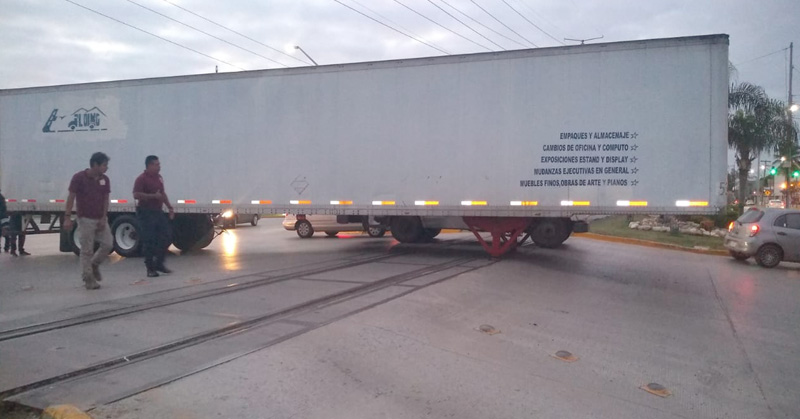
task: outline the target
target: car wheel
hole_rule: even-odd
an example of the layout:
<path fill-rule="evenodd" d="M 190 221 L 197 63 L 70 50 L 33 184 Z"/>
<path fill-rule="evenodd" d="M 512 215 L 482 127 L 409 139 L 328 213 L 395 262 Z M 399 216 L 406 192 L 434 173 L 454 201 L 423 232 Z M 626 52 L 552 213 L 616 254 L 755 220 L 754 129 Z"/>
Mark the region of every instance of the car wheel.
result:
<path fill-rule="evenodd" d="M 259 220 L 259 216 L 258 214 L 254 214 L 252 219 L 251 220 L 251 225 L 253 226 L 257 226 Z"/>
<path fill-rule="evenodd" d="M 305 220 L 301 220 L 296 223 L 295 228 L 297 235 L 301 238 L 309 238 L 313 236 L 314 232 L 313 228 L 309 222 Z"/>
<path fill-rule="evenodd" d="M 755 257 L 756 262 L 760 265 L 767 268 L 773 268 L 779 264 L 783 257 L 781 249 L 775 245 L 769 244 L 761 247 L 756 254 Z"/>
<path fill-rule="evenodd" d="M 338 232 L 334 231 L 326 231 L 325 234 L 329 237 L 336 237 L 338 234 Z"/>
<path fill-rule="evenodd" d="M 367 229 L 367 233 L 370 237 L 377 238 L 382 237 L 386 234 L 386 229 L 382 227 L 376 226 L 372 227 L 368 227 Z"/>
<path fill-rule="evenodd" d="M 739 261 L 743 261 L 749 258 L 749 256 L 740 252 L 732 251 L 730 251 L 730 255 L 735 259 Z"/>

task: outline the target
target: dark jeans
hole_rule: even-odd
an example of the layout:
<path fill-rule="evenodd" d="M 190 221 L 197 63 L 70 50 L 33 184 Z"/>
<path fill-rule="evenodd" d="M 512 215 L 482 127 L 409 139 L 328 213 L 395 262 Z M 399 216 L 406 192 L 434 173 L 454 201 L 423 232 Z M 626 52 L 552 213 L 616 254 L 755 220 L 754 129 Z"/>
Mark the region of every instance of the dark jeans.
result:
<path fill-rule="evenodd" d="M 168 248 L 171 243 L 171 231 L 167 215 L 162 211 L 137 208 L 137 217 L 141 231 L 142 245 L 144 258 L 144 262 L 148 270 L 158 268 L 163 266 L 166 253 Z"/>

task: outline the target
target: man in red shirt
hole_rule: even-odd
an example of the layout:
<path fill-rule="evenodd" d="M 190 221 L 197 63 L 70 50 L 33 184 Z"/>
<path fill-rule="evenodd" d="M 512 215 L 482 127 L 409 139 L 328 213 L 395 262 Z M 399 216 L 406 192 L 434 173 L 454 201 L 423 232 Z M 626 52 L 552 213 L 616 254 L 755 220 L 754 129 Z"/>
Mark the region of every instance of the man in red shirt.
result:
<path fill-rule="evenodd" d="M 136 210 L 143 240 L 143 250 L 148 277 L 159 277 L 159 272 L 166 273 L 172 272 L 164 266 L 164 259 L 171 241 L 170 225 L 162 209 L 165 204 L 169 211 L 169 219 L 174 219 L 174 211 L 165 192 L 163 179 L 160 175 L 160 163 L 157 156 L 151 155 L 145 159 L 146 170 L 134 181 L 133 194 L 137 202 Z"/>
<path fill-rule="evenodd" d="M 113 243 L 107 216 L 110 190 L 110 180 L 105 174 L 108 168 L 109 157 L 100 151 L 92 155 L 90 159 L 90 168 L 75 173 L 69 184 L 69 194 L 66 205 L 63 228 L 70 232 L 73 226 L 71 217 L 73 204 L 77 202 L 77 234 L 81 248 L 80 258 L 82 269 L 82 275 L 85 287 L 90 290 L 100 288 L 99 282 L 102 278 L 98 267 L 107 257 L 111 250 Z M 95 251 L 95 243 L 99 243 L 99 248 Z"/>

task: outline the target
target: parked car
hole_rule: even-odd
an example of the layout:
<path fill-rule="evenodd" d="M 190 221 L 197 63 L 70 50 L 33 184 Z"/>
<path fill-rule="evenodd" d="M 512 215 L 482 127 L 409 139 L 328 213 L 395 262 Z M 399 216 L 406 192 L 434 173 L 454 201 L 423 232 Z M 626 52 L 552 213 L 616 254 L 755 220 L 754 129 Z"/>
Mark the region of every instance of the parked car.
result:
<path fill-rule="evenodd" d="M 767 206 L 769 208 L 785 208 L 785 205 L 783 201 L 779 199 L 775 199 L 773 200 L 769 200 Z"/>
<path fill-rule="evenodd" d="M 777 266 L 781 261 L 794 262 L 800 262 L 800 210 L 790 209 L 768 208 L 761 209 L 753 207 L 729 225 L 728 231 L 723 244 L 729 251 L 732 257 L 738 260 L 745 260 L 750 257 L 754 257 L 757 263 L 764 267 L 771 268 Z"/>
<path fill-rule="evenodd" d="M 357 231 L 361 232 L 366 231 L 370 237 L 381 237 L 385 235 L 386 229 L 380 226 L 365 226 L 365 222 L 352 220 L 346 223 L 339 223 L 336 215 L 318 215 L 286 214 L 282 224 L 287 231 L 296 231 L 297 235 L 302 238 L 311 238 L 316 231 L 321 231 L 332 238 L 340 232 L 347 231 Z"/>
<path fill-rule="evenodd" d="M 257 214 L 235 214 L 231 211 L 227 211 L 219 216 L 217 223 L 224 228 L 230 229 L 235 228 L 237 224 L 241 224 L 248 223 L 253 226 L 257 226 L 260 216 Z"/>

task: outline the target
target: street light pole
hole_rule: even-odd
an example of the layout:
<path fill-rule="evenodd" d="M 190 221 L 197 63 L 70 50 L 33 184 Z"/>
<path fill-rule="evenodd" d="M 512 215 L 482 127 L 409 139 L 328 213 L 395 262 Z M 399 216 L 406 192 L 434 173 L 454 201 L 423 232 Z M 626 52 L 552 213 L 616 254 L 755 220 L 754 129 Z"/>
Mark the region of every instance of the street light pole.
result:
<path fill-rule="evenodd" d="M 788 104 L 789 104 L 787 124 L 787 135 L 789 137 L 788 161 L 789 161 L 786 173 L 787 185 L 786 208 L 791 208 L 791 192 L 790 187 L 791 183 L 790 179 L 790 175 L 792 167 L 793 158 L 792 153 L 796 138 L 794 138 L 792 130 L 792 113 L 793 105 L 792 84 L 793 62 L 793 43 L 791 41 L 789 51 L 789 66 L 788 89 Z"/>
<path fill-rule="evenodd" d="M 312 58 L 299 46 L 295 46 L 295 49 L 299 50 L 310 60 L 311 60 L 314 65 L 314 66 L 318 66 L 317 62 Z"/>

